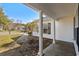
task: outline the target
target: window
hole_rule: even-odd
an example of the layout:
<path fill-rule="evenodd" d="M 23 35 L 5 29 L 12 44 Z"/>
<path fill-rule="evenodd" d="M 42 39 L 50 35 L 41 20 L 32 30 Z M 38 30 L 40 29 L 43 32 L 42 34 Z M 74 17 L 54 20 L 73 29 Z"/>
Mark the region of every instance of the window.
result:
<path fill-rule="evenodd" d="M 51 23 L 44 23 L 43 26 L 43 33 L 47 34 L 51 34 Z M 39 26 L 35 26 L 34 30 L 32 31 L 39 32 Z"/>
<path fill-rule="evenodd" d="M 51 23 L 45 23 L 47 24 L 43 24 L 43 33 L 50 34 L 51 34 Z"/>
<path fill-rule="evenodd" d="M 51 23 L 48 23 L 48 34 L 51 34 Z"/>

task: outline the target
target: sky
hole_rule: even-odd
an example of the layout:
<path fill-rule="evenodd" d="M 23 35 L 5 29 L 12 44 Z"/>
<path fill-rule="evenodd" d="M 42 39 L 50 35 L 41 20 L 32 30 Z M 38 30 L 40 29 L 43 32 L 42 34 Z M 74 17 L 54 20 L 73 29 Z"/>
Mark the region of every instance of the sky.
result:
<path fill-rule="evenodd" d="M 15 22 L 25 23 L 30 22 L 34 20 L 39 18 L 38 12 L 33 10 L 33 9 L 29 7 L 24 5 L 25 4 L 17 3 L 1 3 L 0 6 L 1 7 L 3 8 L 6 15 L 11 19 L 13 19 L 14 23 Z"/>

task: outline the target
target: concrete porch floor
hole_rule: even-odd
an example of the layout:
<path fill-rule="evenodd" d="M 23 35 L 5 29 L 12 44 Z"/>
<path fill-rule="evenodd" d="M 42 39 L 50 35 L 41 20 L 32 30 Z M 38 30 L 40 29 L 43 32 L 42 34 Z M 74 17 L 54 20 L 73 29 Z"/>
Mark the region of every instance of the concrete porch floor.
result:
<path fill-rule="evenodd" d="M 75 47 L 74 49 L 74 44 L 70 42 L 66 42 L 57 40 L 56 43 L 57 44 L 52 44 L 45 49 L 44 49 L 43 53 L 44 51 L 45 56 L 76 56 Z"/>

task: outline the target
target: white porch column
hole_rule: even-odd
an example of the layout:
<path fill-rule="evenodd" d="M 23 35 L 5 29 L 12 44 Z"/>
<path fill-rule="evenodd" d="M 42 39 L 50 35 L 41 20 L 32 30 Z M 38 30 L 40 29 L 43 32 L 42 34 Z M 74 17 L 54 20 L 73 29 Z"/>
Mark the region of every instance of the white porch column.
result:
<path fill-rule="evenodd" d="M 39 24 L 39 56 L 42 56 L 43 54 L 43 12 L 42 11 L 38 12 L 40 13 L 40 17 Z"/>
<path fill-rule="evenodd" d="M 54 33 L 53 44 L 55 44 L 56 34 L 55 22 L 55 18 L 54 21 Z"/>

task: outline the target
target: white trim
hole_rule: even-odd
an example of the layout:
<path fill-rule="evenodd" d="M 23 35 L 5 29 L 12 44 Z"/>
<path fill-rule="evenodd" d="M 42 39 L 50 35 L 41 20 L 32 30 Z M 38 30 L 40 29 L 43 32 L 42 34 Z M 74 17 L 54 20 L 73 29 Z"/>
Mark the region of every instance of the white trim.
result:
<path fill-rule="evenodd" d="M 73 40 L 75 51 L 77 56 L 79 56 L 78 47 L 75 40 Z"/>

